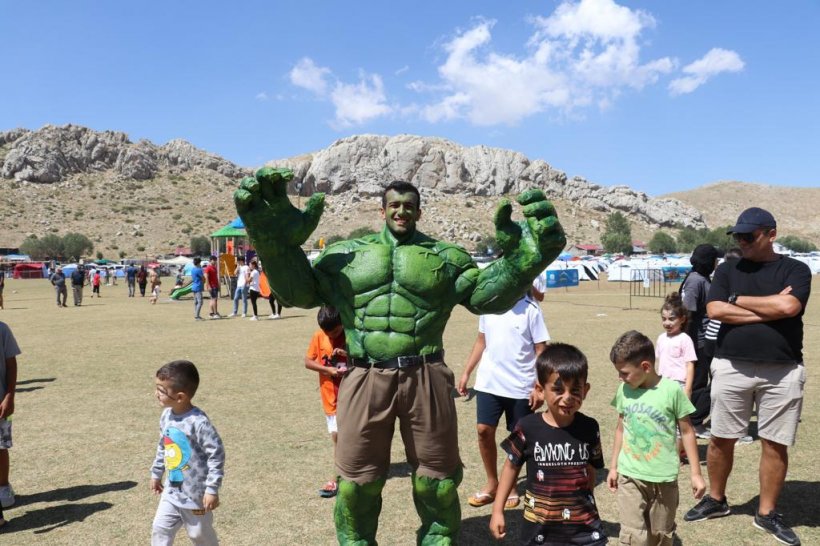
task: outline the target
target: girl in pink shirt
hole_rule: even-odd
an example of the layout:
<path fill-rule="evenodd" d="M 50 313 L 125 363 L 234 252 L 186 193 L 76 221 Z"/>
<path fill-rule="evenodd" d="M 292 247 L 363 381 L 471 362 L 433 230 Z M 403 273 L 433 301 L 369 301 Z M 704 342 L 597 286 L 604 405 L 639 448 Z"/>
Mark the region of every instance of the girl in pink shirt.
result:
<path fill-rule="evenodd" d="M 667 296 L 661 310 L 662 325 L 665 331 L 658 337 L 656 345 L 656 364 L 658 374 L 679 383 L 685 391 L 687 397 L 691 398 L 695 367 L 697 359 L 693 342 L 691 338 L 685 331 L 688 318 L 688 313 L 678 292 L 673 292 Z"/>

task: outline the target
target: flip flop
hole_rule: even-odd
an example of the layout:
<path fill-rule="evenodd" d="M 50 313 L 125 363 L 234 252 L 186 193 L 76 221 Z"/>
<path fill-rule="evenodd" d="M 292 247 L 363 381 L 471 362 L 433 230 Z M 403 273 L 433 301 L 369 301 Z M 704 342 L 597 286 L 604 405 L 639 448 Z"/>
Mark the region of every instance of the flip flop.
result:
<path fill-rule="evenodd" d="M 506 500 L 504 508 L 507 509 L 512 509 L 517 507 L 520 503 L 520 497 L 517 495 L 510 495 Z"/>
<path fill-rule="evenodd" d="M 471 506 L 475 507 L 479 507 L 494 503 L 495 496 L 488 493 L 479 491 L 472 496 L 468 498 L 468 502 Z"/>
<path fill-rule="evenodd" d="M 319 491 L 319 495 L 323 498 L 331 498 L 337 495 L 337 484 L 333 481 L 328 481 Z"/>

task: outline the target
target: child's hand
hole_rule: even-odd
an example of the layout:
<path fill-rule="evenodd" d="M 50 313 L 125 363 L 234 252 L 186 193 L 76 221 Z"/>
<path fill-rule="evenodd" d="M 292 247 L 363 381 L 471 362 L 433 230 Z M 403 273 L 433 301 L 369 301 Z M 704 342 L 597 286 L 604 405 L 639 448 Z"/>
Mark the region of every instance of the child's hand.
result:
<path fill-rule="evenodd" d="M 161 480 L 153 478 L 150 481 L 150 488 L 152 492 L 156 495 L 160 495 L 163 491 L 163 487 L 161 481 Z"/>
<path fill-rule="evenodd" d="M 211 511 L 216 509 L 219 505 L 219 499 L 218 495 L 214 495 L 206 493 L 203 498 L 203 506 L 206 511 Z"/>
<path fill-rule="evenodd" d="M 612 492 L 616 492 L 618 488 L 618 473 L 616 469 L 611 469 L 608 474 L 607 479 L 607 483 L 608 487 Z"/>
<path fill-rule="evenodd" d="M 469 380 L 469 375 L 463 374 L 460 378 L 457 387 L 457 392 L 462 396 L 467 396 L 468 391 L 467 388 L 467 384 Z"/>
<path fill-rule="evenodd" d="M 706 488 L 705 482 L 701 474 L 692 475 L 691 480 L 692 489 L 694 497 L 698 499 L 702 498 L 705 492 Z"/>
<path fill-rule="evenodd" d="M 0 402 L 0 419 L 8 418 L 10 416 L 14 413 L 14 397 L 12 393 L 7 393 Z"/>
<path fill-rule="evenodd" d="M 334 348 L 332 352 L 331 356 L 336 357 L 342 357 L 347 358 L 348 355 L 346 351 L 342 348 Z"/>
<path fill-rule="evenodd" d="M 505 520 L 503 512 L 498 513 L 494 510 L 491 517 L 489 525 L 491 534 L 497 540 L 502 540 L 506 535 L 506 529 Z"/>
<path fill-rule="evenodd" d="M 538 393 L 537 389 L 533 388 L 528 398 L 529 408 L 534 412 L 543 405 L 544 401 L 542 397 Z"/>

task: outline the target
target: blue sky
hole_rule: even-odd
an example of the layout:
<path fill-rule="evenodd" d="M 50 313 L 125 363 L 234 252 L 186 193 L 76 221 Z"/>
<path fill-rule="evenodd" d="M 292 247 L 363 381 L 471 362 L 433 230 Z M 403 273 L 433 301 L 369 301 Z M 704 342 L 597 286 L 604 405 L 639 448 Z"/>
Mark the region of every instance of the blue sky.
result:
<path fill-rule="evenodd" d="M 438 135 L 468 146 L 481 144 L 515 150 L 601 185 L 625 184 L 655 196 L 724 180 L 820 188 L 820 32 L 820 1 L 800 0 L 778 3 L 754 0 L 672 0 L 651 2 L 602 0 L 353 2 L 175 1 L 112 2 L 83 0 L 27 2 L 0 0 L 0 32 L 4 45 L 0 99 L 0 129 L 71 123 L 127 133 L 134 142 L 145 137 L 158 145 L 179 137 L 246 167 L 326 147 L 339 138 L 357 133 Z"/>

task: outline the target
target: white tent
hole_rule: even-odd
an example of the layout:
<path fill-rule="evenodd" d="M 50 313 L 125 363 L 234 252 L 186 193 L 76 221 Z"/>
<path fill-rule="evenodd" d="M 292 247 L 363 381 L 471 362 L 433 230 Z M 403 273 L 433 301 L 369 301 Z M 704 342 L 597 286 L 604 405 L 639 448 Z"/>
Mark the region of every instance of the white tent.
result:
<path fill-rule="evenodd" d="M 159 263 L 173 267 L 184 266 L 188 264 L 193 262 L 192 258 L 182 256 L 178 256 L 171 259 L 161 259 L 157 260 Z"/>
<path fill-rule="evenodd" d="M 556 260 L 547 267 L 547 271 L 566 270 L 573 269 L 578 271 L 578 279 L 581 281 L 597 280 L 599 271 L 594 265 L 593 263 L 576 260 L 566 261 Z"/>

